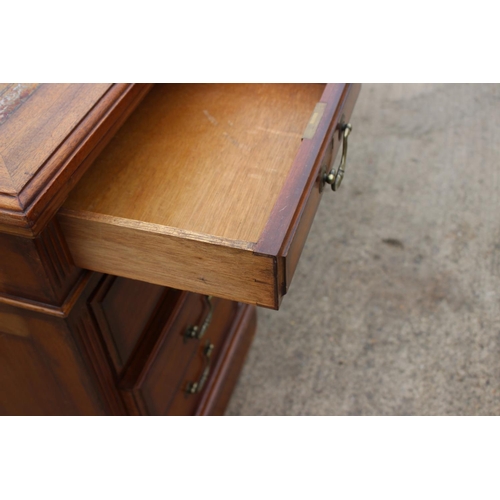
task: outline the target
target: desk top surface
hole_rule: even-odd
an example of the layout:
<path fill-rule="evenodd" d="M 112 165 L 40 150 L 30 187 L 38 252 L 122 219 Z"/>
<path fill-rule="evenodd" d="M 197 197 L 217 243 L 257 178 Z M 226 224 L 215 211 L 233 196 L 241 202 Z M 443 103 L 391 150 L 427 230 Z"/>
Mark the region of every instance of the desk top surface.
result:
<path fill-rule="evenodd" d="M 33 236 L 42 228 L 39 219 L 49 220 L 68 194 L 62 186 L 69 180 L 82 176 L 77 171 L 86 169 L 84 161 L 115 122 L 134 105 L 138 95 L 147 91 L 149 87 L 130 84 L 5 84 L 0 84 L 0 231 Z"/>

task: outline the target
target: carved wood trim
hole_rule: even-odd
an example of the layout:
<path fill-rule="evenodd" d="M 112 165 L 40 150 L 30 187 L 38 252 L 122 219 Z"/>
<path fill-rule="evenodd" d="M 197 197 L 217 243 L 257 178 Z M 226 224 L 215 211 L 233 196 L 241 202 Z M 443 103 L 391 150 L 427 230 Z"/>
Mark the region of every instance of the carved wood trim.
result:
<path fill-rule="evenodd" d="M 78 268 L 73 264 L 71 255 L 68 249 L 63 235 L 55 218 L 46 227 L 44 231 L 34 241 L 42 265 L 56 297 L 60 295 L 61 289 L 68 289 L 68 281 L 73 280 L 84 271 Z"/>
<path fill-rule="evenodd" d="M 74 337 L 78 343 L 83 355 L 86 359 L 86 363 L 93 371 L 93 377 L 101 395 L 111 415 L 122 415 L 126 413 L 122 399 L 116 385 L 116 381 L 111 369 L 111 367 L 99 338 L 100 337 L 98 328 L 92 313 L 87 304 L 85 304 L 83 310 L 77 319 L 72 322 L 72 329 Z"/>
<path fill-rule="evenodd" d="M 84 290 L 91 276 L 96 274 L 90 271 L 84 271 L 62 305 L 58 306 L 14 296 L 6 294 L 0 294 L 0 303 L 1 303 L 27 310 L 61 318 L 65 318 L 68 317 L 73 307 Z"/>
<path fill-rule="evenodd" d="M 55 214 L 72 188 L 78 181 L 88 167 L 151 88 L 151 84 L 113 84 L 82 119 L 73 130 L 40 167 L 19 192 L 0 193 L 0 231 L 30 237 L 36 237 Z"/>
<path fill-rule="evenodd" d="M 113 366 L 122 367 L 124 362 L 122 360 L 115 342 L 105 313 L 102 304 L 117 278 L 116 276 L 109 275 L 105 275 L 96 288 L 89 300 L 89 306 L 91 308 L 98 325 L 109 355 L 113 360 Z"/>
<path fill-rule="evenodd" d="M 145 404 L 140 394 L 131 390 L 123 390 L 122 388 L 121 392 L 124 402 L 128 411 L 130 415 L 136 416 L 140 416 L 149 415 Z"/>

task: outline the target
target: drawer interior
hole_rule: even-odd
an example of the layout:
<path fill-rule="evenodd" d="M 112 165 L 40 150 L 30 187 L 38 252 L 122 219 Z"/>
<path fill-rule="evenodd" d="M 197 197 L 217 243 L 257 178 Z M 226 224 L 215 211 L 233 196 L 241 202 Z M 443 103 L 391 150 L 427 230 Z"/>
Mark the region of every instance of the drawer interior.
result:
<path fill-rule="evenodd" d="M 166 226 L 243 242 L 257 242 L 265 226 L 301 143 L 301 138 L 312 112 L 324 89 L 324 84 L 306 84 L 258 85 L 254 84 L 167 84 L 155 86 L 100 156 L 72 193 L 65 206 L 71 210 L 91 212 Z"/>

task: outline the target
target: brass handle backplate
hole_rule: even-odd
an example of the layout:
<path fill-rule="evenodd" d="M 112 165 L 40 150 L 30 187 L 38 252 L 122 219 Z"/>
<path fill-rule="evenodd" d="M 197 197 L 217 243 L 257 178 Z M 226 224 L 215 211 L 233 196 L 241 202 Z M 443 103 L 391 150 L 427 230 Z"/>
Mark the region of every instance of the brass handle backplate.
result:
<path fill-rule="evenodd" d="M 198 381 L 194 382 L 189 382 L 186 387 L 185 391 L 189 394 L 193 394 L 201 392 L 210 372 L 211 355 L 215 346 L 211 343 L 207 342 L 203 352 L 205 365 L 201 375 Z"/>
<path fill-rule="evenodd" d="M 342 151 L 342 155 L 341 159 L 340 164 L 336 171 L 333 165 L 334 158 L 330 167 L 330 172 L 324 175 L 324 182 L 330 184 L 333 191 L 337 191 L 339 189 L 345 174 L 346 163 L 347 159 L 348 137 L 352 130 L 352 126 L 349 122 L 348 124 L 343 123 L 340 128 L 342 135 L 343 140 Z"/>
<path fill-rule="evenodd" d="M 196 325 L 188 327 L 183 336 L 187 339 L 200 339 L 203 337 L 211 323 L 213 315 L 213 309 L 214 311 L 212 300 L 212 296 L 206 296 L 206 301 L 209 307 L 209 311 L 206 317 L 201 326 Z"/>

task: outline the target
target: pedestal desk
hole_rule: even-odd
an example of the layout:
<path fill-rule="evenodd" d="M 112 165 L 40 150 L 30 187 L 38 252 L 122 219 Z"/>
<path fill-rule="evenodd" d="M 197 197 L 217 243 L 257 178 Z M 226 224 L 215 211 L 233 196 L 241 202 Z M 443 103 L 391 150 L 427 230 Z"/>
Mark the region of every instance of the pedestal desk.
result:
<path fill-rule="evenodd" d="M 338 150 L 347 147 L 348 124 L 360 87 L 355 84 L 209 84 L 205 85 L 85 84 L 0 84 L 0 415 L 200 415 L 223 414 L 256 329 L 256 305 L 277 309 L 289 286 L 324 188 L 340 183 L 344 171 L 333 163 Z"/>

